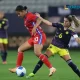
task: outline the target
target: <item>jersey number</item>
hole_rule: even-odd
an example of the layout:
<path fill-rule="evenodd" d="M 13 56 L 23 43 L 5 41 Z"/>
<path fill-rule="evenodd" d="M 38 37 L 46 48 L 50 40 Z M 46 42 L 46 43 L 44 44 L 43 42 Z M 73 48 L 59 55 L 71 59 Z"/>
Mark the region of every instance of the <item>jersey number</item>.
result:
<path fill-rule="evenodd" d="M 62 38 L 62 34 L 63 33 L 59 34 L 59 38 Z"/>
<path fill-rule="evenodd" d="M 38 41 L 38 37 L 36 37 L 35 36 L 34 41 Z"/>

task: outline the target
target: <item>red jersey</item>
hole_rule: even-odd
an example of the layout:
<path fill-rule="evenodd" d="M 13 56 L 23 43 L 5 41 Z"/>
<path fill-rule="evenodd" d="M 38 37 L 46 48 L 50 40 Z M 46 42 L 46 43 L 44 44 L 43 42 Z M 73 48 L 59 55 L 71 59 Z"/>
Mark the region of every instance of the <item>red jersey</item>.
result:
<path fill-rule="evenodd" d="M 32 37 L 33 35 L 32 34 L 32 30 L 36 23 L 37 17 L 36 15 L 30 12 L 28 12 L 25 17 L 24 20 L 24 25 L 28 30 L 30 33 Z M 41 35 L 43 32 L 42 28 L 39 26 L 38 26 L 36 30 L 36 35 Z"/>

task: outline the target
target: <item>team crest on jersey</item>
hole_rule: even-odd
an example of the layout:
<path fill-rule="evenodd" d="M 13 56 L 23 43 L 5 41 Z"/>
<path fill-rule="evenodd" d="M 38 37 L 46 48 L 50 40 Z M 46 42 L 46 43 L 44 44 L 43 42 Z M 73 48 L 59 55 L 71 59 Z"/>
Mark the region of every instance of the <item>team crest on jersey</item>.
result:
<path fill-rule="evenodd" d="M 68 30 L 67 32 L 66 30 L 66 34 L 69 34 Z"/>

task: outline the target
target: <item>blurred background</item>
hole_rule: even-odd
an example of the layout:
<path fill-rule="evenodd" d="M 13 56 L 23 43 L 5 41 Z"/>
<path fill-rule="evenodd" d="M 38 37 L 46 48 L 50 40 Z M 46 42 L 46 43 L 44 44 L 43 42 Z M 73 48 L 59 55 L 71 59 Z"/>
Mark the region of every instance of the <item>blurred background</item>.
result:
<path fill-rule="evenodd" d="M 66 4 L 71 5 L 78 5 L 80 4 L 80 0 L 0 0 L 0 11 L 3 11 L 6 15 L 6 16 L 9 20 L 9 26 L 8 30 L 9 40 L 9 49 L 17 49 L 19 45 L 20 46 L 26 39 L 28 39 L 30 35 L 29 34 L 25 27 L 24 28 L 23 19 L 18 18 L 16 14 L 15 13 L 15 9 L 17 5 L 20 5 L 27 6 L 29 11 L 34 12 L 32 13 L 39 12 L 43 18 L 47 19 L 52 22 L 59 22 L 61 21 L 62 23 L 63 19 L 63 16 L 70 14 L 75 15 L 79 18 L 80 18 L 80 9 L 64 9 L 64 7 Z M 54 35 L 55 31 L 55 28 L 51 27 L 47 27 L 46 25 L 42 24 L 41 25 L 41 26 L 46 33 L 47 35 L 47 40 L 45 46 L 46 47 L 50 44 L 51 40 Z M 79 48 L 80 46 L 74 39 L 72 36 L 70 43 L 70 48 Z M 75 31 L 77 31 L 78 35 L 80 35 L 80 28 L 79 28 Z"/>

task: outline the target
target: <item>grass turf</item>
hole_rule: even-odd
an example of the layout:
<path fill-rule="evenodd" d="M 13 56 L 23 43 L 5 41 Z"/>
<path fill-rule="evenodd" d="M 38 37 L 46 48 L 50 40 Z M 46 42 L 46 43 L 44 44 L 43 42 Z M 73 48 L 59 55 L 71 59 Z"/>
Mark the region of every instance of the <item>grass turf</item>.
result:
<path fill-rule="evenodd" d="M 50 60 L 54 67 L 56 67 L 57 71 L 56 72 L 52 77 L 48 77 L 49 72 L 48 68 L 44 65 L 43 66 L 37 73 L 34 77 L 30 78 L 29 80 L 74 80 L 79 80 L 79 77 L 70 69 L 72 68 L 69 68 L 65 61 L 58 56 L 60 55 L 55 55 L 55 56 L 50 58 L 49 60 Z M 15 67 L 16 60 L 17 56 L 17 51 L 8 51 L 8 56 L 7 60 L 8 64 L 4 65 L 2 63 L 0 59 L 0 80 L 27 80 L 29 79 L 27 79 L 24 77 L 26 76 L 22 77 L 17 77 L 15 73 L 10 73 L 8 69 L 11 68 Z M 27 70 L 27 74 L 25 75 L 27 75 L 31 72 L 32 72 L 33 69 L 39 59 L 34 55 L 33 51 L 28 51 L 24 53 L 24 58 L 23 65 L 26 69 Z M 70 54 L 74 63 L 80 68 L 80 51 L 70 51 Z"/>

